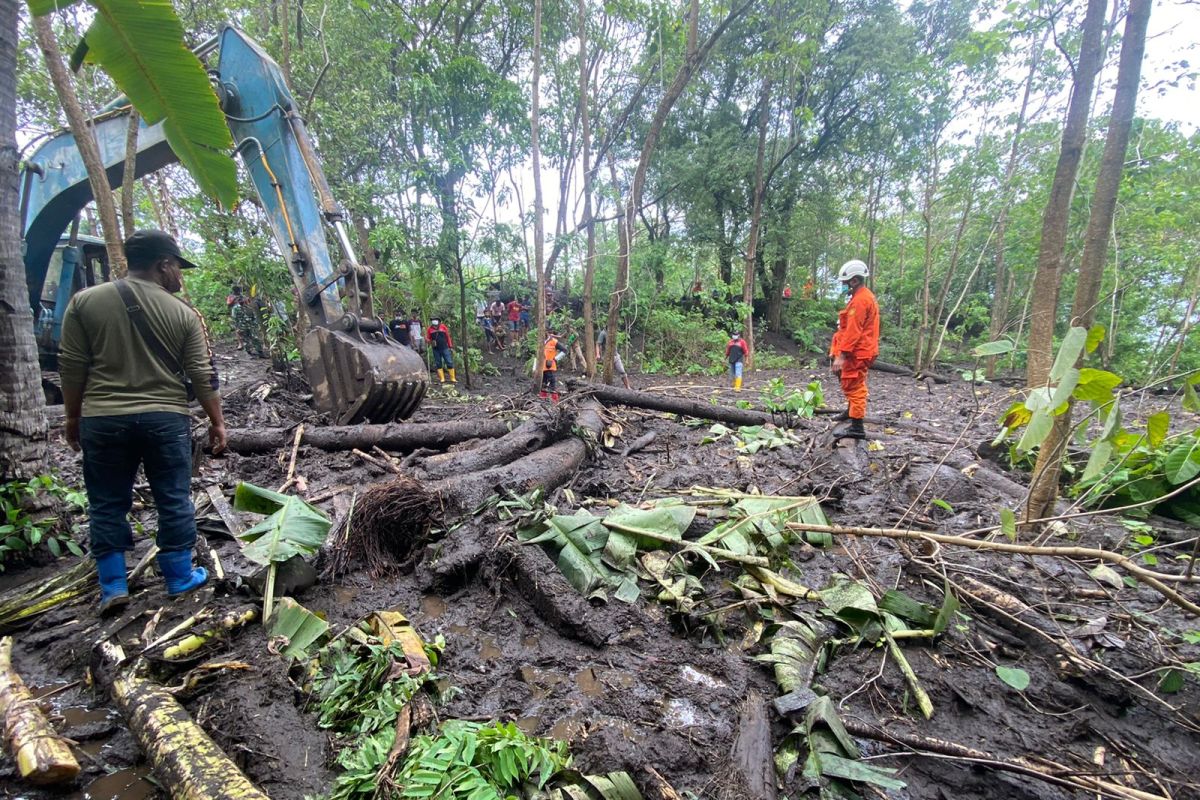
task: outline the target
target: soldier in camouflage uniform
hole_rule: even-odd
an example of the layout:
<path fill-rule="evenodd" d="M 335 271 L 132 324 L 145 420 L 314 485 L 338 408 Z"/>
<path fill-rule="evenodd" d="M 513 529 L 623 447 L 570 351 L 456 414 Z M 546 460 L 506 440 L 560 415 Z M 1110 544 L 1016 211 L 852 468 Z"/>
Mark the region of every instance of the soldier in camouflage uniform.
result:
<path fill-rule="evenodd" d="M 265 357 L 259 333 L 258 321 L 248 299 L 243 298 L 240 302 L 235 303 L 231 310 L 233 324 L 240 339 L 244 342 L 246 351 L 257 357 Z"/>

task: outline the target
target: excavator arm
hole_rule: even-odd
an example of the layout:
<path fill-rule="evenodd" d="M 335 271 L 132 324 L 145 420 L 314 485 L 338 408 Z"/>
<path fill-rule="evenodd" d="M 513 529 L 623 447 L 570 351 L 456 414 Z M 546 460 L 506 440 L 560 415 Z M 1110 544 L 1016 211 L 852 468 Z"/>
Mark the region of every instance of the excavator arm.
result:
<path fill-rule="evenodd" d="M 330 190 L 310 138 L 277 64 L 252 40 L 232 25 L 225 25 L 215 40 L 196 49 L 203 59 L 216 50 L 217 64 L 209 71 L 240 158 L 257 193 L 299 298 L 298 306 L 305 331 L 300 350 L 305 373 L 313 390 L 315 404 L 341 424 L 408 418 L 422 402 L 429 376 L 421 356 L 390 338 L 386 324 L 373 313 L 371 269 L 358 262 L 341 211 Z M 83 164 L 70 132 L 62 132 L 43 143 L 27 160 L 22 183 L 21 211 L 25 244 L 25 262 L 31 307 L 37 310 L 51 257 L 66 226 L 93 197 Z M 128 105 L 118 100 L 96 117 L 94 126 L 109 179 L 118 184 L 123 174 Z M 139 130 L 135 174 L 138 178 L 176 161 L 159 124 Z M 330 232 L 341 257 L 336 260 L 326 233 Z M 59 302 L 53 311 L 59 321 L 66 304 Z"/>

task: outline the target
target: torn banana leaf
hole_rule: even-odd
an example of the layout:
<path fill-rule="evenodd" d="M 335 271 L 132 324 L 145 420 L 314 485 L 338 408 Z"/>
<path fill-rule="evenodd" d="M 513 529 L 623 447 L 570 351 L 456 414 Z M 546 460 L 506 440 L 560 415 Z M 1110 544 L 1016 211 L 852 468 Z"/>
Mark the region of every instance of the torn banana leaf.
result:
<path fill-rule="evenodd" d="M 660 551 L 652 551 L 641 555 L 641 564 L 654 581 L 659 584 L 660 590 L 657 599 L 661 602 L 672 604 L 681 612 L 689 614 L 695 610 L 696 602 L 693 595 L 703 590 L 699 580 L 686 572 L 678 573 L 672 571 L 672 562 L 670 556 Z"/>
<path fill-rule="evenodd" d="M 644 549 L 662 549 L 661 536 L 680 541 L 696 515 L 696 508 L 686 505 L 665 505 L 647 509 L 638 509 L 623 504 L 612 510 L 604 517 L 603 522 L 606 527 L 634 537 L 638 546 Z M 649 535 L 639 536 L 643 532 Z"/>
<path fill-rule="evenodd" d="M 289 597 L 283 597 L 278 600 L 274 613 L 270 619 L 268 633 L 272 639 L 282 638 L 285 642 L 279 654 L 291 659 L 305 659 L 311 656 L 315 643 L 325 635 L 329 628 L 328 623 Z"/>
<path fill-rule="evenodd" d="M 814 626 L 799 620 L 782 622 L 770 640 L 770 653 L 755 656 L 755 660 L 773 665 L 776 682 L 785 695 L 809 687 L 817 671 L 824 666 L 824 641 Z"/>
<path fill-rule="evenodd" d="M 851 628 L 863 641 L 875 641 L 882 631 L 882 619 L 876 602 L 869 589 L 863 584 L 839 573 L 833 575 L 829 585 L 820 591 L 820 597 L 828 611 Z"/>
<path fill-rule="evenodd" d="M 936 618 L 934 613 L 926 606 L 904 593 L 897 590 L 889 590 L 879 599 L 878 610 L 888 612 L 910 623 L 917 628 L 926 629 L 932 628 Z"/>

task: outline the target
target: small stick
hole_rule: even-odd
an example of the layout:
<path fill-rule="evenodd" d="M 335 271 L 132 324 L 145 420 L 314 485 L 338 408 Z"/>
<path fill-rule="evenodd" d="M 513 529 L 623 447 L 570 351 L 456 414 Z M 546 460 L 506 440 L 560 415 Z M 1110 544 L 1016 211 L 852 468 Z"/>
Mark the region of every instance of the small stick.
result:
<path fill-rule="evenodd" d="M 216 550 L 210 547 L 209 553 L 213 563 L 214 571 L 215 575 L 218 580 L 224 580 L 225 574 L 222 563 Z"/>
<path fill-rule="evenodd" d="M 356 448 L 350 451 L 361 459 L 379 468 L 396 474 L 400 474 L 400 468 L 389 462 L 383 462 L 376 458 Z"/>
<path fill-rule="evenodd" d="M 327 489 L 307 500 L 308 503 L 313 504 L 326 501 L 339 494 L 349 491 L 353 487 L 343 484 L 338 485 Z"/>
<path fill-rule="evenodd" d="M 373 453 L 375 453 L 379 456 L 386 462 L 391 464 L 399 470 L 400 465 L 400 461 L 382 449 L 377 445 L 373 445 L 371 449 Z"/>
<path fill-rule="evenodd" d="M 285 483 L 277 491 L 282 492 L 293 483 L 295 482 L 295 474 L 298 452 L 305 426 L 303 422 L 297 426 L 294 437 Z"/>
<path fill-rule="evenodd" d="M 934 709 L 932 702 L 927 693 L 921 685 L 914 671 L 890 632 L 884 632 L 889 652 L 896 661 L 902 672 L 915 698 L 919 708 L 926 719 L 931 719 Z"/>

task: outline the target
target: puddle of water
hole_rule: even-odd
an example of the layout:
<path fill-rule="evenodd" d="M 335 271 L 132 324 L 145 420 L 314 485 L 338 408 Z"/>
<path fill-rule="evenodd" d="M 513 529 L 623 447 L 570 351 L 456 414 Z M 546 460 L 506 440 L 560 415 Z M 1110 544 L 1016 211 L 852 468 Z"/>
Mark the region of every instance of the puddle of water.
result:
<path fill-rule="evenodd" d="M 576 684 L 585 696 L 594 698 L 599 697 L 603 694 L 603 686 L 597 677 L 593 669 L 589 667 L 579 671 L 575 674 L 574 679 Z"/>
<path fill-rule="evenodd" d="M 522 731 L 528 735 L 534 735 L 541 725 L 541 718 L 537 716 L 528 716 L 517 719 L 516 724 Z"/>
<path fill-rule="evenodd" d="M 481 637 L 482 641 L 482 645 L 480 651 L 480 659 L 486 661 L 498 660 L 502 655 L 502 650 L 498 645 L 494 637 L 488 635 Z"/>
<path fill-rule="evenodd" d="M 430 619 L 436 619 L 444 615 L 448 609 L 448 605 L 445 600 L 438 596 L 434 595 L 425 595 L 421 601 L 420 607 L 422 612 Z"/>
<path fill-rule="evenodd" d="M 91 709 L 83 707 L 68 707 L 59 709 L 59 713 L 67 727 L 77 727 L 92 723 L 108 722 L 114 720 L 119 716 L 114 710 L 105 708 Z"/>
<path fill-rule="evenodd" d="M 343 586 L 338 586 L 333 588 L 333 596 L 336 602 L 341 605 L 349 605 L 354 601 L 358 593 L 357 589 L 353 587 Z"/>
<path fill-rule="evenodd" d="M 630 689 L 635 685 L 636 681 L 632 673 L 611 671 L 606 674 L 605 678 L 607 683 L 623 689 Z"/>
<path fill-rule="evenodd" d="M 584 729 L 584 722 L 576 717 L 572 716 L 560 720 L 553 725 L 547 734 L 550 738 L 568 741 L 575 739 Z"/>
<path fill-rule="evenodd" d="M 67 682 L 63 682 L 51 683 L 46 685 L 29 687 L 30 692 L 34 698 L 39 698 L 62 691 L 67 687 L 73 685 L 73 682 Z"/>
<path fill-rule="evenodd" d="M 76 797 L 80 800 L 143 800 L 158 796 L 158 788 L 148 779 L 149 769 L 144 768 L 120 770 L 100 777 L 88 784 Z"/>
<path fill-rule="evenodd" d="M 664 722 L 668 724 L 683 727 L 690 727 L 700 724 L 701 712 L 691 701 L 683 698 L 676 698 L 668 701 L 664 715 Z"/>
<path fill-rule="evenodd" d="M 450 625 L 446 628 L 448 632 L 457 635 L 468 636 L 472 636 L 477 632 L 473 628 L 461 625 Z"/>
<path fill-rule="evenodd" d="M 690 665 L 685 665 L 680 669 L 680 674 L 683 680 L 706 687 L 713 688 L 724 688 L 725 684 L 721 681 L 708 674 L 696 669 Z"/>

